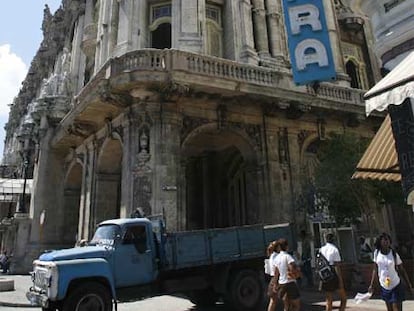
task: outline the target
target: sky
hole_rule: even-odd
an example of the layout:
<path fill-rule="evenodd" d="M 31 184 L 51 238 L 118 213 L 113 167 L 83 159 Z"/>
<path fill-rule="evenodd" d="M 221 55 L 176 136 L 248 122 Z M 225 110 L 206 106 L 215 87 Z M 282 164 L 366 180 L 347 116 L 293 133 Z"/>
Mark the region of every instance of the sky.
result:
<path fill-rule="evenodd" d="M 9 106 L 17 95 L 21 87 L 22 82 L 25 78 L 31 62 L 37 51 L 43 38 L 41 27 L 43 18 L 43 11 L 46 3 L 53 14 L 60 6 L 63 0 L 13 0 L 11 1 L 2 1 L 0 13 L 0 158 L 2 158 L 4 145 L 5 134 L 4 127 L 8 120 Z"/>

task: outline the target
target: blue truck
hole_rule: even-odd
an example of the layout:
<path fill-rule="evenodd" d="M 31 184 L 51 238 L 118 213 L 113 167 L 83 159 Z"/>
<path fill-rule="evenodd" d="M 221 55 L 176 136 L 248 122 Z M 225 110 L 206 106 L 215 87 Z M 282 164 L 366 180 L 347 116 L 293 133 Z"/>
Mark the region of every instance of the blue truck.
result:
<path fill-rule="evenodd" d="M 293 244 L 292 226 L 288 224 L 272 225 L 267 226 L 257 225 L 167 233 L 162 219 L 132 218 L 106 220 L 99 224 L 93 237 L 87 246 L 53 251 L 43 253 L 33 264 L 32 279 L 33 283 L 26 295 L 32 304 L 41 306 L 43 310 L 79 311 L 88 310 L 110 311 L 117 308 L 117 302 L 133 301 L 157 295 L 180 293 L 186 295 L 194 304 L 202 306 L 212 305 L 221 300 L 227 305 L 227 309 L 242 311 L 258 310 L 263 303 L 265 286 L 263 268 L 266 247 L 270 241 L 282 237 L 287 238 Z"/>

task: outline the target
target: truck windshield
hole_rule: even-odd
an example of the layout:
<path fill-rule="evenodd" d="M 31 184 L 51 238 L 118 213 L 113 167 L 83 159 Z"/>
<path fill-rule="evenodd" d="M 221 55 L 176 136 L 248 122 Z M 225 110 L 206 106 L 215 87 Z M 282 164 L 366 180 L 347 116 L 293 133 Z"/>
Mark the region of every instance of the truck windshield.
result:
<path fill-rule="evenodd" d="M 116 238 L 116 237 L 120 235 L 120 227 L 117 225 L 103 225 L 98 227 L 92 239 L 89 244 L 90 245 L 113 245 Z"/>

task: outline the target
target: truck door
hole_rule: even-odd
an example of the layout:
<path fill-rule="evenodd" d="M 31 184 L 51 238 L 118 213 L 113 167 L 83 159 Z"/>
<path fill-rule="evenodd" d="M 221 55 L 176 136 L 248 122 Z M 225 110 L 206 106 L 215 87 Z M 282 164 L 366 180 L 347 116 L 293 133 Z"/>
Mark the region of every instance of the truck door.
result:
<path fill-rule="evenodd" d="M 144 224 L 131 224 L 123 231 L 123 235 L 120 243 L 117 247 L 115 254 L 115 279 L 116 287 L 122 287 L 138 285 L 149 283 L 154 280 L 156 273 L 154 265 L 154 251 L 150 242 L 152 236 L 152 232 L 147 232 L 148 227 Z"/>

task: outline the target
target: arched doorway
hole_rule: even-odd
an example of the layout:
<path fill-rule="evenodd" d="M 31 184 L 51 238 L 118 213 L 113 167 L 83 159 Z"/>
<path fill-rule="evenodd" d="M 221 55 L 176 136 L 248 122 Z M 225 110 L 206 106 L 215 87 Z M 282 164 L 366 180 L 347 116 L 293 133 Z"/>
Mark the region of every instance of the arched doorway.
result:
<path fill-rule="evenodd" d="M 183 156 L 186 160 L 185 171 L 186 186 L 185 191 L 185 203 L 186 225 L 187 229 L 214 228 L 257 223 L 260 207 L 260 201 L 258 197 L 257 167 L 253 149 L 245 138 L 239 134 L 229 130 L 220 132 L 208 128 L 188 138 L 183 146 Z"/>
<path fill-rule="evenodd" d="M 77 238 L 79 218 L 80 202 L 82 182 L 82 175 L 83 169 L 80 163 L 75 163 L 70 169 L 66 177 L 64 189 L 64 206 L 63 215 L 62 238 L 63 244 L 68 245 L 75 245 Z"/>
<path fill-rule="evenodd" d="M 100 153 L 98 160 L 96 175 L 96 190 L 94 212 L 95 225 L 104 220 L 108 219 L 119 218 L 120 214 L 121 188 L 121 178 L 122 156 L 122 146 L 119 140 L 115 139 L 108 139 L 104 144 Z"/>

